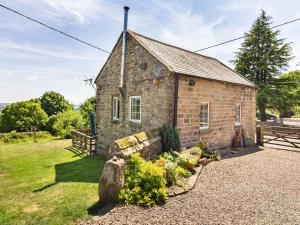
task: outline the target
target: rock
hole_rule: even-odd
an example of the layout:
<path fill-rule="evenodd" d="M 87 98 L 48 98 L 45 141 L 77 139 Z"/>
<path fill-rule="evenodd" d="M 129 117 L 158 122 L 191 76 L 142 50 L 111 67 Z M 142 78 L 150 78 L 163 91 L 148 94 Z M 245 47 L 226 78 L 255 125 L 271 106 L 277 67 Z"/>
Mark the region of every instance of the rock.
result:
<path fill-rule="evenodd" d="M 113 202 L 117 201 L 121 189 L 124 185 L 124 175 L 125 163 L 124 159 L 117 158 L 115 155 L 113 158 L 105 163 L 102 175 L 100 179 L 99 186 L 99 193 L 100 203 L 104 203 Z"/>

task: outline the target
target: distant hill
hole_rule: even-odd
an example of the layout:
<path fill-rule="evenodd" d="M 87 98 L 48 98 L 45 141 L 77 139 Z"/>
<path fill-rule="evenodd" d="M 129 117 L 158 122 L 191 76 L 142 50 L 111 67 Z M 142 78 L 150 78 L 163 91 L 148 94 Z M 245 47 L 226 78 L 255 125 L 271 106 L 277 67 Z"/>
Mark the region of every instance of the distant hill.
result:
<path fill-rule="evenodd" d="M 6 106 L 10 104 L 11 103 L 0 103 L 0 111 L 4 109 Z"/>

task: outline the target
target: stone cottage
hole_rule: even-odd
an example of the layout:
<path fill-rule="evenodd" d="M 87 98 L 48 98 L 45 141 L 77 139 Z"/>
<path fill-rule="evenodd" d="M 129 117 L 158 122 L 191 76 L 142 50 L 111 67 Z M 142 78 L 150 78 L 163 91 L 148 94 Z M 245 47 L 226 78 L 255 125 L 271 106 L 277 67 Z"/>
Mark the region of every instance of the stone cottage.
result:
<path fill-rule="evenodd" d="M 111 53 L 96 79 L 97 93 L 96 123 L 97 127 L 97 152 L 105 155 L 107 150 L 114 140 L 142 131 L 148 131 L 159 127 L 164 123 L 178 128 L 182 144 L 186 146 L 194 145 L 201 139 L 208 141 L 210 145 L 218 148 L 230 146 L 237 128 L 242 127 L 248 137 L 254 139 L 256 128 L 256 86 L 216 59 L 199 54 L 149 38 L 131 31 L 126 31 L 124 36 L 120 36 Z M 124 75 L 120 77 L 121 70 L 124 69 Z M 121 63 L 121 57 L 124 61 L 123 69 Z M 122 45 L 125 53 L 122 58 Z M 124 38 L 125 45 L 121 44 Z"/>

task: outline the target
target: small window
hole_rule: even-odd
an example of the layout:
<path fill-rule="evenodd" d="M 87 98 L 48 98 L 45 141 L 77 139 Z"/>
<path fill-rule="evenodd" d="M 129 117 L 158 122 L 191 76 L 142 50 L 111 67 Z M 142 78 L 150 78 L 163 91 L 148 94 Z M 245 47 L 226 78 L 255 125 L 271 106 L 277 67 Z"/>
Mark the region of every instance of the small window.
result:
<path fill-rule="evenodd" d="M 237 104 L 236 106 L 235 115 L 235 125 L 240 125 L 241 123 L 241 104 Z"/>
<path fill-rule="evenodd" d="M 120 116 L 120 101 L 118 97 L 113 97 L 113 101 L 112 110 L 113 108 L 112 115 L 112 119 L 115 120 L 119 120 Z"/>
<path fill-rule="evenodd" d="M 142 122 L 141 121 L 141 97 L 139 96 L 132 96 L 131 95 L 130 100 L 129 115 L 130 121 L 138 123 Z"/>
<path fill-rule="evenodd" d="M 201 103 L 200 110 L 200 129 L 205 129 L 209 128 L 209 103 Z"/>

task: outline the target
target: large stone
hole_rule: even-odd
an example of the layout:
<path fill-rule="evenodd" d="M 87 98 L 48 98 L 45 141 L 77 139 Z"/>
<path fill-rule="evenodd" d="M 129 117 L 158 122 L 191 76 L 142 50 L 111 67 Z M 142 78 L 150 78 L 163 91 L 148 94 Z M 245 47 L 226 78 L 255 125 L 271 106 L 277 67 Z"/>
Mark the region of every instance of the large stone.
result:
<path fill-rule="evenodd" d="M 104 203 L 113 202 L 117 201 L 121 189 L 124 185 L 124 174 L 125 164 L 126 166 L 124 159 L 120 159 L 115 156 L 110 160 L 106 162 L 103 171 L 102 175 L 100 179 L 99 188 L 99 193 L 100 203 Z"/>
<path fill-rule="evenodd" d="M 135 152 L 139 152 L 144 159 L 149 160 L 154 158 L 158 156 L 161 152 L 162 148 L 161 143 L 161 139 L 159 136 L 153 137 L 150 140 L 145 132 L 140 132 L 140 133 L 125 137 L 121 138 L 122 139 L 115 140 L 109 149 L 109 150 L 106 157 L 111 158 L 115 156 L 119 158 L 127 159 L 129 155 Z"/>

